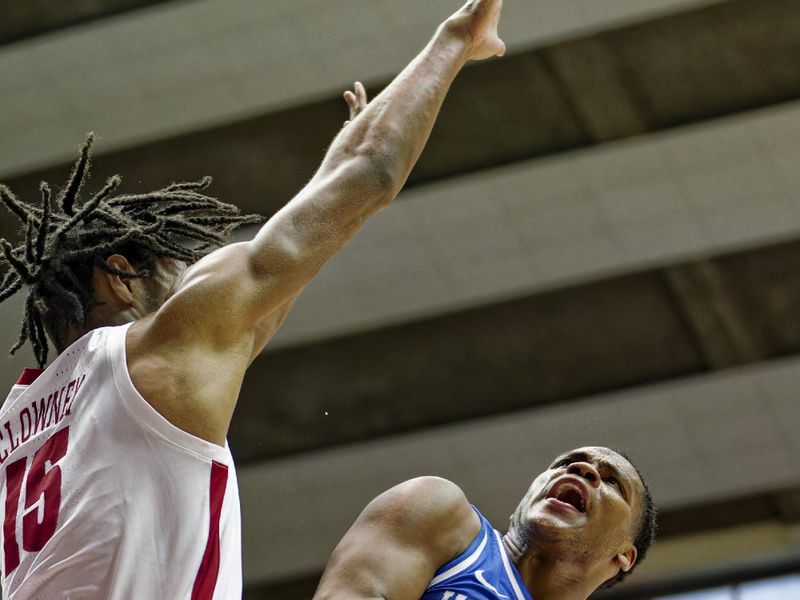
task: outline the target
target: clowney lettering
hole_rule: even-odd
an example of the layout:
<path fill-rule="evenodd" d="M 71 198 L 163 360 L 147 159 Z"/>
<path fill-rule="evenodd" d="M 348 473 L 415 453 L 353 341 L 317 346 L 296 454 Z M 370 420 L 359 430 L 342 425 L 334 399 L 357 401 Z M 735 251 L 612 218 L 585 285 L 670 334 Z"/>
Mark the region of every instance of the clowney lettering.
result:
<path fill-rule="evenodd" d="M 44 430 L 59 423 L 71 413 L 73 402 L 85 378 L 85 374 L 71 380 L 56 390 L 23 408 L 10 419 L 0 424 L 0 465 L 4 462 L 13 451 L 32 437 Z"/>

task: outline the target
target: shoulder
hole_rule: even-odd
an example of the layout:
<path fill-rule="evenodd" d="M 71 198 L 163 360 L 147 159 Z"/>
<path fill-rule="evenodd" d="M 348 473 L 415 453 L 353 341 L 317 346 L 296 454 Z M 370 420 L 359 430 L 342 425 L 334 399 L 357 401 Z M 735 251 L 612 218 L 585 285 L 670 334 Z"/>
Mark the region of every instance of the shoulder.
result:
<path fill-rule="evenodd" d="M 440 509 L 446 511 L 463 506 L 469 506 L 468 500 L 460 487 L 451 481 L 440 477 L 432 476 L 422 476 L 405 481 L 392 488 L 384 493 L 400 501 L 421 503 L 429 509 L 435 512 Z"/>
<path fill-rule="evenodd" d="M 424 535 L 437 549 L 440 554 L 448 559 L 460 554 L 471 542 L 481 529 L 481 521 L 461 488 L 451 481 L 439 477 L 425 476 L 406 481 L 386 491 L 370 503 L 362 514 L 362 518 L 379 521 L 394 529 L 404 530 L 411 536 Z"/>
<path fill-rule="evenodd" d="M 391 488 L 376 498 L 371 504 L 378 506 L 388 505 L 405 508 L 405 512 L 416 514 L 420 516 L 434 516 L 448 513 L 455 509 L 462 509 L 469 508 L 469 503 L 463 491 L 454 483 L 444 478 L 432 476 L 422 476 L 405 481 Z"/>

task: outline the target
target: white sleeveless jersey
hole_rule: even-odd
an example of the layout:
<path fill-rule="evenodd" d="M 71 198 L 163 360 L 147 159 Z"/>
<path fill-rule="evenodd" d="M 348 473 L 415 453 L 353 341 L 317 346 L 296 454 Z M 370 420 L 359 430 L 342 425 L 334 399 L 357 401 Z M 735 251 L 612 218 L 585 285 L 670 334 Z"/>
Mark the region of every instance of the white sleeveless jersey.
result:
<path fill-rule="evenodd" d="M 27 369 L 0 410 L 0 508 L 2 516 L 2 585 L 5 600 L 92 599 L 239 600 L 241 596 L 241 531 L 238 487 L 230 451 L 189 434 L 168 422 L 139 395 L 128 376 L 125 354 L 126 326 L 95 329 L 73 344 L 44 371 Z"/>

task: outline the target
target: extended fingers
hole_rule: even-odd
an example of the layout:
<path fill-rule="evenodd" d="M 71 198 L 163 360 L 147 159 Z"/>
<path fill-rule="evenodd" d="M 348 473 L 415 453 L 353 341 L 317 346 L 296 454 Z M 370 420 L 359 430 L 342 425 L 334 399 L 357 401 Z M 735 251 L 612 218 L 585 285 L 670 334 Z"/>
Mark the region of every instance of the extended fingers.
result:
<path fill-rule="evenodd" d="M 352 91 L 348 90 L 343 93 L 343 97 L 347 104 L 351 109 L 357 106 L 357 99 L 355 95 Z"/>
<path fill-rule="evenodd" d="M 367 102 L 367 98 L 365 90 L 363 86 L 359 81 L 354 84 L 354 91 L 348 90 L 343 93 L 343 97 L 348 106 L 349 112 L 349 118 L 343 123 L 343 127 L 345 127 L 361 112 L 366 108 Z"/>
<path fill-rule="evenodd" d="M 343 93 L 343 97 L 347 104 L 349 109 L 349 120 L 344 124 L 346 125 L 365 109 L 368 103 L 367 96 L 364 86 L 359 82 L 355 82 L 353 91 L 348 90 Z"/>
<path fill-rule="evenodd" d="M 358 106 L 359 112 L 365 108 L 366 108 L 368 102 L 367 97 L 366 90 L 361 82 L 355 82 L 354 88 Z"/>

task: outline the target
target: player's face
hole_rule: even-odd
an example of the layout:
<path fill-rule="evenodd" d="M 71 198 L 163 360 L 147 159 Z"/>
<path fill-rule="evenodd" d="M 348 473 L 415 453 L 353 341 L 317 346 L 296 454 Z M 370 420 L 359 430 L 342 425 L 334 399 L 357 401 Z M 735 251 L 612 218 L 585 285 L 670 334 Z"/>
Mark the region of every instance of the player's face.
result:
<path fill-rule="evenodd" d="M 547 470 L 536 478 L 512 516 L 511 527 L 524 543 L 556 542 L 560 552 L 576 552 L 574 557 L 586 561 L 603 561 L 615 556 L 621 549 L 630 548 L 641 513 L 643 486 L 634 467 L 623 457 L 612 450 L 602 447 L 585 447 L 558 456 Z"/>

